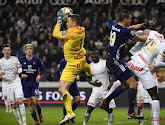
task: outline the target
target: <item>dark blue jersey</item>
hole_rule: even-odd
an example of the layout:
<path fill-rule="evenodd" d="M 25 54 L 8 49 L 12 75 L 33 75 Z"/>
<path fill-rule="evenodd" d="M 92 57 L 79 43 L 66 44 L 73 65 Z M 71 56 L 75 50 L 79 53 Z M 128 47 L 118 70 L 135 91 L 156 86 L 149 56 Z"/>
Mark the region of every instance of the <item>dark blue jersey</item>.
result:
<path fill-rule="evenodd" d="M 22 74 L 25 74 L 29 76 L 26 78 L 22 78 L 22 83 L 24 87 L 24 85 L 29 86 L 35 86 L 36 82 L 38 84 L 36 81 L 36 79 L 37 75 L 41 75 L 39 76 L 43 75 L 44 71 L 44 67 L 43 63 L 40 58 L 33 56 L 32 59 L 28 60 L 26 57 L 27 56 L 21 57 L 19 60 L 22 65 Z"/>
<path fill-rule="evenodd" d="M 110 35 L 110 42 L 107 48 L 109 53 L 108 59 L 109 61 L 113 61 L 115 59 L 120 60 L 118 59 L 123 59 L 123 49 L 128 39 L 132 40 L 135 36 L 136 36 L 134 32 L 127 28 L 122 27 L 122 26 L 117 23 L 113 25 L 112 24 L 112 29 Z"/>
<path fill-rule="evenodd" d="M 65 59 L 63 57 L 63 59 L 59 61 L 56 71 L 56 74 L 59 79 L 60 79 L 61 75 L 61 74 L 67 63 Z M 73 84 L 72 82 L 72 84 L 69 89 L 68 92 L 69 90 L 69 92 L 73 97 L 78 96 L 80 95 L 79 90 L 77 86 L 76 79 Z"/>

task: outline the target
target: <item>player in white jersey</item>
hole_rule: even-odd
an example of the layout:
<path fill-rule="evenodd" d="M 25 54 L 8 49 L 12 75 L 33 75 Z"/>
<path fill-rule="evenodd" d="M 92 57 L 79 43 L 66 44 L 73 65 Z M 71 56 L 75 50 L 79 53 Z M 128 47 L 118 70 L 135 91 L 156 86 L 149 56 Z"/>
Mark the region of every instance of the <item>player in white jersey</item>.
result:
<path fill-rule="evenodd" d="M 22 72 L 21 64 L 20 63 L 17 57 L 11 56 L 11 46 L 8 44 L 4 44 L 2 47 L 2 52 L 4 56 L 4 57 L 0 59 L 0 71 L 1 69 L 0 75 L 2 78 L 2 83 L 4 86 L 4 87 L 6 94 L 8 102 L 12 105 L 13 110 L 13 114 L 14 114 L 19 124 L 20 125 L 27 125 L 26 120 L 26 113 L 24 104 L 22 99 L 23 97 L 23 92 L 22 88 L 21 81 L 18 74 Z M 22 116 L 23 123 L 22 124 L 21 118 L 19 113 L 17 104 L 19 105 L 20 111 L 20 112 Z"/>
<path fill-rule="evenodd" d="M 105 97 L 108 92 L 108 87 L 110 83 L 109 78 L 109 76 L 106 65 L 106 60 L 99 60 L 98 50 L 93 50 L 91 54 L 92 62 L 90 65 L 92 72 L 93 77 L 88 77 L 88 82 L 93 85 L 100 84 L 100 86 L 93 86 L 92 88 L 92 92 L 87 104 L 88 106 L 88 108 L 86 112 L 85 113 L 84 122 L 83 120 L 83 125 L 87 125 L 87 123 L 90 117 L 92 112 L 97 104 Z M 112 108 L 116 107 L 114 100 L 114 99 L 109 103 L 108 118 L 108 125 L 112 125 L 113 119 L 113 110 Z"/>
<path fill-rule="evenodd" d="M 163 50 L 165 50 L 165 41 L 163 35 L 162 35 L 155 31 L 145 30 L 143 33 L 145 34 L 149 32 L 149 35 L 146 41 L 143 45 L 140 51 L 136 52 L 131 58 L 131 59 L 127 64 L 130 70 L 138 77 L 140 82 L 142 83 L 143 87 L 147 90 L 150 95 L 152 99 L 152 124 L 155 125 L 159 125 L 159 119 L 160 107 L 159 96 L 157 88 L 157 86 L 155 83 L 154 77 L 153 76 L 150 70 L 150 66 L 153 61 L 154 58 L 157 57 L 158 53 Z"/>

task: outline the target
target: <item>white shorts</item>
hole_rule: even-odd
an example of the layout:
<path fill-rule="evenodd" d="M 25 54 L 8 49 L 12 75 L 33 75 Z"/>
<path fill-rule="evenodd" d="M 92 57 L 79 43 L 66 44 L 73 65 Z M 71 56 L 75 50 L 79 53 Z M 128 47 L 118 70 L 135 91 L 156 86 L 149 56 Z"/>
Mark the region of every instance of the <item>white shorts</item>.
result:
<path fill-rule="evenodd" d="M 156 81 L 152 74 L 151 73 L 149 69 L 150 68 L 147 68 L 137 62 L 133 60 L 129 61 L 127 65 L 128 65 L 128 67 L 139 79 L 139 80 L 142 84 L 145 89 L 149 89 L 155 87 L 156 85 Z"/>
<path fill-rule="evenodd" d="M 147 91 L 148 90 L 145 90 L 140 82 L 138 83 L 137 96 L 137 103 L 148 103 L 152 104 L 152 100 L 151 97 Z"/>
<path fill-rule="evenodd" d="M 5 89 L 6 93 L 8 102 L 11 104 L 14 104 L 17 100 L 15 99 L 19 98 L 23 98 L 24 95 L 23 94 L 22 86 L 20 85 L 21 86 L 17 86 L 7 87 Z"/>
<path fill-rule="evenodd" d="M 2 92 L 3 96 L 6 96 L 6 92 L 4 87 L 2 85 Z"/>
<path fill-rule="evenodd" d="M 105 97 L 108 92 L 109 91 L 103 91 L 93 90 L 87 104 L 89 106 L 95 107 L 101 100 L 105 98 Z M 112 102 L 109 103 L 109 108 L 113 108 L 116 107 L 114 99 L 110 101 Z"/>

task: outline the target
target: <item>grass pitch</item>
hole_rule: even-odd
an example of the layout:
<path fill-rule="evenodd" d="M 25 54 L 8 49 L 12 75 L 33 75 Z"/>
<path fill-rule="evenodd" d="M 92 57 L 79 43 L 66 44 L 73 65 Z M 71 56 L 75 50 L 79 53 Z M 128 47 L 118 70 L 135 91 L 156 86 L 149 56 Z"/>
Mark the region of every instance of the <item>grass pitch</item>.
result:
<path fill-rule="evenodd" d="M 62 108 L 42 108 L 42 113 L 44 117 L 44 122 L 39 125 L 58 125 L 60 121 L 61 121 L 63 116 L 63 112 Z M 138 124 L 137 120 L 129 120 L 126 118 L 127 110 L 128 109 L 116 109 L 118 108 L 114 109 L 114 120 L 113 125 L 138 125 Z M 108 124 L 107 119 L 107 115 L 105 111 L 100 109 L 98 109 L 96 108 L 92 113 L 90 120 L 88 121 L 88 125 L 106 125 Z M 7 113 L 5 112 L 5 108 L 0 108 L 0 125 L 18 125 L 17 121 L 14 116 L 13 113 Z M 69 123 L 66 125 L 82 125 L 84 117 L 84 114 L 86 110 L 86 108 L 77 108 L 75 112 L 76 116 L 75 123 Z M 151 120 L 150 117 L 150 109 L 145 109 L 145 120 L 144 125 L 149 125 L 152 123 L 149 121 L 146 120 Z M 160 116 L 160 125 L 165 125 L 165 109 L 161 109 Z M 33 120 L 28 109 L 26 107 L 27 121 L 28 125 L 33 125 Z"/>

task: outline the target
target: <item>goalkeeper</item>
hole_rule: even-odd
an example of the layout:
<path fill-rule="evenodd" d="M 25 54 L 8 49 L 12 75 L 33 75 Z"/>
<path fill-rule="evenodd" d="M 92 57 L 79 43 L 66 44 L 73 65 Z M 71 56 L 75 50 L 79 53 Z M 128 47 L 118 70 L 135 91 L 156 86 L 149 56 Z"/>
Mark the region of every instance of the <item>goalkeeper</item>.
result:
<path fill-rule="evenodd" d="M 67 123 L 71 120 L 72 120 L 76 117 L 72 110 L 71 99 L 71 97 L 68 91 L 68 90 L 71 85 L 75 80 L 76 76 L 82 71 L 86 72 L 86 74 L 90 76 L 92 73 L 92 72 L 88 63 L 87 65 L 85 54 L 86 54 L 86 51 L 83 46 L 84 45 L 85 33 L 85 29 L 84 27 L 80 27 L 80 22 L 81 20 L 79 15 L 77 14 L 72 14 L 66 13 L 68 14 L 63 14 L 63 8 L 59 10 L 57 14 L 57 23 L 53 31 L 53 37 L 56 37 L 54 38 L 65 40 L 64 47 L 64 57 L 67 62 L 66 66 L 62 73 L 60 80 L 59 93 L 60 93 L 64 103 L 66 110 L 67 113 L 65 117 L 59 124 L 62 125 Z M 67 31 L 60 31 L 60 30 L 62 23 L 65 20 L 67 20 L 67 24 L 66 22 L 67 27 Z"/>

